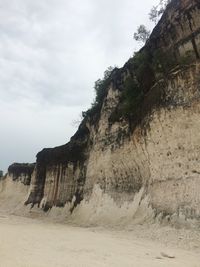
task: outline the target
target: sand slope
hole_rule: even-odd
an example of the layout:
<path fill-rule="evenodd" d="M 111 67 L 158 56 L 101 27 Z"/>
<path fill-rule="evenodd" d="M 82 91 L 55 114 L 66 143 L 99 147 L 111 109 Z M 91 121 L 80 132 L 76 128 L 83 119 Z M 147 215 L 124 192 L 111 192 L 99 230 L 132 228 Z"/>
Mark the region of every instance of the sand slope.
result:
<path fill-rule="evenodd" d="M 54 208 L 47 213 L 45 213 L 36 207 L 32 209 L 25 207 L 23 203 L 28 192 L 28 188 L 19 183 L 13 182 L 9 179 L 0 182 L 0 267 L 82 267 L 104 266 L 111 267 L 161 267 L 200 267 L 200 232 L 198 227 L 194 229 L 188 229 L 181 227 L 179 229 L 170 227 L 167 222 L 165 226 L 155 219 L 153 212 L 148 206 L 148 199 L 141 201 L 142 191 L 138 193 L 132 203 L 125 203 L 121 207 L 117 206 L 109 196 L 101 192 L 98 187 L 94 191 L 89 202 L 83 201 L 73 214 L 69 214 L 69 207 L 61 208 Z"/>

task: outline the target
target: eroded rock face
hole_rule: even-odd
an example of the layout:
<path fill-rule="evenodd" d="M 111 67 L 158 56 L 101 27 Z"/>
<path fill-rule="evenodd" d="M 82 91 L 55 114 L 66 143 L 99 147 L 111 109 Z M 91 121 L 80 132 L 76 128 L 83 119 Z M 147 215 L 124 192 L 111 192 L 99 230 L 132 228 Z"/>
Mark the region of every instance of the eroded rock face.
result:
<path fill-rule="evenodd" d="M 96 141 L 90 154 L 87 167 L 86 180 L 84 189 L 86 195 L 89 195 L 94 185 L 98 184 L 118 202 L 122 200 L 132 200 L 135 193 L 139 191 L 142 187 L 146 187 L 146 192 L 150 197 L 151 204 L 159 212 L 163 211 L 169 214 L 178 213 L 183 213 L 191 218 L 199 218 L 200 214 L 200 183 L 199 161 L 200 155 L 200 137 L 199 133 L 200 129 L 200 119 L 199 121 L 200 109 L 199 101 L 200 93 L 200 84 L 197 77 L 200 71 L 200 65 L 196 64 L 178 72 L 172 73 L 164 88 L 166 98 L 165 105 L 154 108 L 150 114 L 145 118 L 145 124 L 137 126 L 129 138 L 119 137 L 119 133 L 124 124 L 117 122 L 110 127 L 105 118 L 100 121 L 99 125 L 100 129 L 95 137 Z M 125 132 L 126 127 L 122 128 Z"/>
<path fill-rule="evenodd" d="M 32 188 L 31 193 L 26 203 L 27 204 L 31 203 L 35 204 L 39 204 L 44 197 L 45 199 L 45 210 L 54 205 L 59 206 L 64 206 L 65 203 L 71 201 L 74 195 L 76 196 L 76 200 L 75 205 L 81 201 L 83 197 L 83 186 L 85 182 L 86 172 L 86 162 L 88 151 L 89 131 L 84 121 L 80 126 L 78 132 L 74 135 L 69 143 L 63 146 L 51 149 L 45 149 L 37 154 L 37 163 L 32 182 Z"/>
<path fill-rule="evenodd" d="M 145 96 L 136 112 L 128 118 L 113 119 L 115 113 L 119 107 L 126 79 L 135 75 L 129 60 L 122 69 L 115 69 L 112 74 L 110 83 L 100 111 L 95 118 L 88 116 L 83 120 L 77 132 L 66 145 L 50 149 L 45 149 L 38 154 L 36 166 L 32 177 L 30 194 L 27 203 L 38 204 L 42 201 L 45 210 L 54 206 L 64 206 L 66 202 L 74 201 L 74 207 L 84 198 L 88 199 L 95 185 L 99 185 L 103 191 L 111 195 L 116 202 L 130 201 L 143 186 L 145 195 L 149 195 L 151 204 L 156 210 L 167 214 L 182 213 L 189 218 L 200 218 L 200 171 L 199 167 L 200 151 L 200 122 L 199 118 L 200 112 L 200 81 L 199 77 L 200 69 L 199 57 L 200 51 L 200 1 L 173 0 L 161 20 L 156 27 L 146 45 L 140 52 L 146 51 L 151 61 L 155 61 L 157 53 L 162 49 L 162 55 L 173 57 L 177 63 L 167 74 L 161 77 L 154 71 L 147 69 L 142 78 L 145 91 Z M 181 61 L 189 56 L 190 64 L 181 65 Z"/>
<path fill-rule="evenodd" d="M 170 3 L 166 11 L 162 17 L 160 21 L 153 31 L 151 36 L 147 44 L 149 49 L 156 49 L 161 48 L 167 51 L 173 48 L 173 53 L 176 58 L 180 56 L 180 55 L 184 55 L 188 52 L 192 54 L 195 58 L 199 58 L 200 54 L 200 31 L 199 27 L 200 23 L 200 19 L 199 15 L 200 11 L 200 2 L 197 0 L 175 0 Z"/>
<path fill-rule="evenodd" d="M 33 173 L 35 167 L 35 163 L 30 164 L 28 163 L 15 163 L 11 165 L 10 165 L 8 169 L 8 174 L 12 179 L 14 181 L 19 181 L 23 183 L 25 185 L 30 185 L 31 179 L 31 177 Z"/>

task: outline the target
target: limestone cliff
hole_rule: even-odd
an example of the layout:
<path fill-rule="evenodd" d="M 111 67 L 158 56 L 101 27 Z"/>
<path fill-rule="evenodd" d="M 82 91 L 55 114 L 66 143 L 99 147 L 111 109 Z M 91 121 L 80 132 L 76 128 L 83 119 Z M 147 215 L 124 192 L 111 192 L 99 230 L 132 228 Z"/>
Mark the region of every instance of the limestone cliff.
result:
<path fill-rule="evenodd" d="M 8 176 L 14 181 L 19 181 L 25 185 L 30 185 L 31 179 L 31 177 L 33 173 L 34 167 L 35 169 L 35 165 L 33 162 L 32 164 L 28 163 L 24 163 L 22 164 L 18 163 L 14 163 L 8 167 L 8 171 L 7 176 Z"/>
<path fill-rule="evenodd" d="M 45 149 L 38 153 L 36 165 L 32 177 L 30 194 L 26 203 L 38 204 L 42 201 L 45 210 L 55 206 L 62 206 L 73 200 L 74 208 L 84 198 L 88 200 L 96 183 L 118 203 L 125 201 L 131 201 L 136 193 L 143 187 L 145 189 L 144 194 L 149 196 L 152 207 L 157 211 L 165 214 L 182 213 L 189 218 L 200 218 L 200 116 L 200 64 L 199 60 L 200 52 L 200 0 L 172 0 L 143 49 L 127 62 L 122 69 L 114 69 L 109 78 L 109 82 L 103 99 L 95 114 L 88 113 L 83 120 L 77 132 L 66 145 L 50 149 Z M 137 80 L 137 88 L 141 88 L 141 93 L 136 94 L 137 103 L 127 103 L 126 92 L 129 84 L 135 85 Z"/>

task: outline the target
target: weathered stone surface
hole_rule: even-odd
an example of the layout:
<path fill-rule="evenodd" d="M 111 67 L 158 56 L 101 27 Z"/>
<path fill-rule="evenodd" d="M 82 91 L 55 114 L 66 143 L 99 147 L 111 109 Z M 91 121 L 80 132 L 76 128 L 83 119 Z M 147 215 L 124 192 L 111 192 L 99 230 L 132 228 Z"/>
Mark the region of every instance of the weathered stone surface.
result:
<path fill-rule="evenodd" d="M 8 170 L 8 174 L 12 179 L 14 181 L 20 181 L 25 185 L 30 185 L 31 180 L 31 176 L 33 172 L 35 167 L 35 163 L 30 164 L 28 163 L 13 163 L 13 164 L 9 166 Z"/>
<path fill-rule="evenodd" d="M 85 181 L 86 163 L 87 154 L 89 138 L 89 132 L 87 127 L 84 122 L 80 126 L 78 132 L 73 136 L 68 144 L 58 147 L 51 149 L 45 149 L 37 154 L 37 163 L 32 182 L 32 189 L 29 197 L 26 203 L 27 204 L 31 203 L 35 204 L 39 204 L 42 199 L 45 199 L 45 210 L 54 205 L 59 206 L 63 206 L 66 202 L 71 201 L 74 195 L 76 195 L 76 200 L 79 202 L 83 197 L 83 186 Z"/>
<path fill-rule="evenodd" d="M 169 49 L 173 49 L 174 56 L 179 57 L 180 55 L 184 55 L 188 51 L 193 53 L 195 57 L 199 58 L 200 54 L 200 49 L 199 45 L 200 37 L 200 31 L 199 27 L 200 23 L 200 2 L 197 0 L 178 0 L 174 1 L 171 1 L 166 11 L 162 17 L 160 21 L 153 31 L 150 39 L 147 45 L 150 49 L 164 48 L 167 52 Z"/>

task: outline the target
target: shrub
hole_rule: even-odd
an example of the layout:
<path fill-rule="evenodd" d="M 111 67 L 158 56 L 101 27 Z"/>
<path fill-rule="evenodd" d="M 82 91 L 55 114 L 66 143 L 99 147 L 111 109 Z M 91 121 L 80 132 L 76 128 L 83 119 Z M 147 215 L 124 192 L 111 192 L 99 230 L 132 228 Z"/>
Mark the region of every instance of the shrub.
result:
<path fill-rule="evenodd" d="M 142 100 L 144 95 L 143 91 L 138 82 L 135 78 L 130 77 L 126 79 L 124 87 L 124 90 L 122 94 L 122 105 L 121 109 L 122 111 L 122 115 L 126 116 L 133 115 L 135 111 L 138 107 L 140 104 Z"/>
<path fill-rule="evenodd" d="M 153 69 L 156 74 L 160 73 L 164 75 L 165 75 L 173 68 L 177 65 L 177 60 L 174 54 L 170 51 L 164 51 L 160 49 L 157 49 L 154 53 L 153 55 L 152 66 Z"/>
<path fill-rule="evenodd" d="M 102 107 L 103 101 L 106 96 L 108 87 L 110 83 L 111 79 L 111 74 L 114 68 L 110 66 L 104 73 L 104 75 L 103 79 L 99 79 L 95 82 L 94 86 L 95 94 L 95 99 L 93 103 L 92 104 L 91 108 L 86 111 L 84 111 L 82 112 L 82 116 L 84 119 L 87 115 L 88 116 L 92 117 L 93 116 L 100 111 L 101 107 Z"/>
<path fill-rule="evenodd" d="M 186 51 L 185 55 L 180 56 L 178 60 L 179 65 L 182 66 L 186 65 L 191 64 L 191 63 L 194 59 L 195 58 L 194 56 L 194 52 L 190 50 L 189 50 L 187 51 Z"/>

